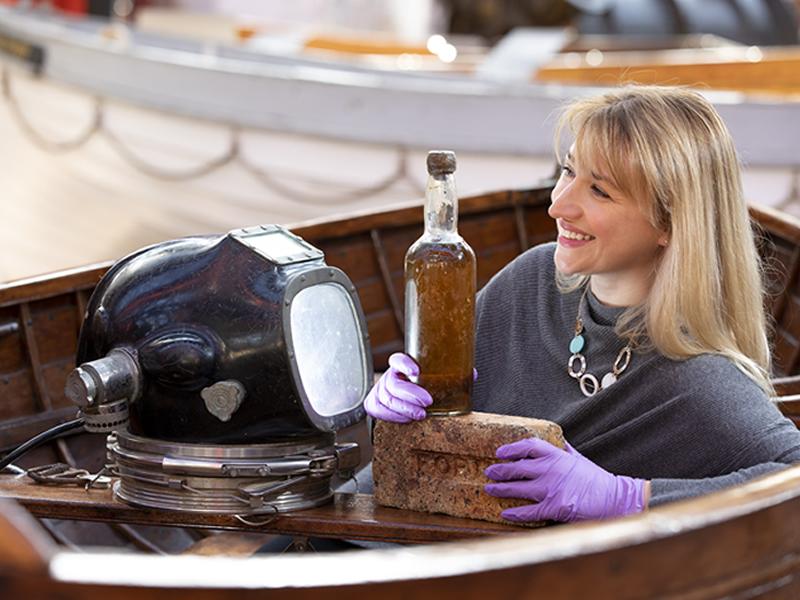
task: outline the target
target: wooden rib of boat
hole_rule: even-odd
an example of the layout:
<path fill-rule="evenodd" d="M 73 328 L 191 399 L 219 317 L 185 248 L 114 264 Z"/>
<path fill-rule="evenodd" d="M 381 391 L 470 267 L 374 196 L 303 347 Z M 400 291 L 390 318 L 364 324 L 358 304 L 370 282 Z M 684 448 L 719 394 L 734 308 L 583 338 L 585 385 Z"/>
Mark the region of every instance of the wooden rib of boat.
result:
<path fill-rule="evenodd" d="M 117 503 L 108 491 L 38 487 L 24 478 L 0 474 L 0 498 L 15 499 L 28 509 L 29 515 L 3 505 L 0 520 L 0 593 L 7 597 L 93 598 L 112 593 L 121 598 L 202 598 L 255 597 L 264 594 L 300 599 L 324 592 L 335 597 L 374 592 L 391 599 L 416 594 L 440 597 L 523 596 L 546 592 L 549 597 L 625 598 L 751 596 L 756 593 L 789 599 L 800 592 L 800 471 L 798 466 L 723 492 L 666 506 L 622 520 L 549 528 L 521 533 L 514 527 L 376 507 L 368 495 L 338 494 L 332 505 L 280 516 L 254 526 L 243 525 L 230 516 L 188 514 L 136 509 Z M 75 413 L 62 393 L 65 376 L 73 366 L 77 334 L 90 292 L 109 265 L 98 265 L 4 285 L 0 289 L 0 447 L 4 451 Z M 324 251 L 328 262 L 345 270 L 358 288 L 367 319 L 376 369 L 384 367 L 389 354 L 402 348 L 403 255 L 420 232 L 422 212 L 419 202 L 402 208 L 329 221 L 297 225 L 291 229 Z M 800 312 L 797 277 L 800 270 L 800 222 L 779 213 L 753 206 L 750 213 L 764 235 L 761 248 L 769 274 L 775 345 L 776 383 L 783 411 L 800 423 Z M 480 285 L 523 250 L 554 238 L 554 224 L 547 215 L 550 184 L 535 189 L 492 193 L 461 200 L 460 229 L 477 253 Z M 418 543 L 490 536 L 496 538 L 395 551 L 371 551 L 346 564 L 347 555 L 304 557 L 302 565 L 289 557 L 233 559 L 216 557 L 199 567 L 196 557 L 171 557 L 107 553 L 86 555 L 70 551 L 91 536 L 100 545 L 130 544 L 152 552 L 224 553 L 228 537 L 206 538 L 205 530 L 246 530 L 251 534 L 287 533 L 296 536 L 342 537 Z M 85 434 L 59 440 L 29 456 L 23 466 L 61 460 L 96 470 L 103 462 L 103 443 L 98 437 Z M 36 515 L 51 534 L 48 538 L 29 516 Z M 89 531 L 73 522 L 95 522 Z M 245 554 L 265 539 L 257 536 Z M 687 557 L 697 562 L 687 569 Z"/>

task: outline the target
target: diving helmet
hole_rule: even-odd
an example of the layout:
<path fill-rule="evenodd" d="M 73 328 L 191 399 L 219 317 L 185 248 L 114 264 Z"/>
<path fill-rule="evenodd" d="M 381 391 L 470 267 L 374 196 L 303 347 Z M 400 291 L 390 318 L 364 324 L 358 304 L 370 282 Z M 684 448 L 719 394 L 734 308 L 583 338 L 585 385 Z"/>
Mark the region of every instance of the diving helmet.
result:
<path fill-rule="evenodd" d="M 335 472 L 351 472 L 360 462 L 357 444 L 336 444 L 334 433 L 364 418 L 363 400 L 372 382 L 372 362 L 365 319 L 355 287 L 344 272 L 325 263 L 323 252 L 281 226 L 267 225 L 230 231 L 227 235 L 183 238 L 150 246 L 117 261 L 101 279 L 89 301 L 78 344 L 77 365 L 67 379 L 67 396 L 79 405 L 87 430 L 111 432 L 107 444 L 109 466 L 120 477 L 114 491 L 120 499 L 139 506 L 211 512 L 252 513 L 292 510 L 321 504 L 331 498 L 330 479 Z"/>

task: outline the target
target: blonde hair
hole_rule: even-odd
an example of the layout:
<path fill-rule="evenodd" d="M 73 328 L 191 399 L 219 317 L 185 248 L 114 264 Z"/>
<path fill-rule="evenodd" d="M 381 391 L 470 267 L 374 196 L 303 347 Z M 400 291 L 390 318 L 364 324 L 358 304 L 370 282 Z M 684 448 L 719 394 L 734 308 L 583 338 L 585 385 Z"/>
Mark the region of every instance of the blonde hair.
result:
<path fill-rule="evenodd" d="M 770 395 L 770 351 L 767 338 L 761 265 L 742 192 L 738 158 L 730 134 L 712 105 L 698 93 L 683 88 L 648 86 L 626 86 L 599 96 L 579 100 L 566 107 L 556 129 L 556 153 L 565 127 L 573 133 L 580 166 L 601 165 L 612 184 L 629 197 L 637 200 L 652 226 L 668 234 L 668 244 L 660 254 L 648 298 L 642 306 L 627 309 L 617 323 L 616 334 L 641 345 L 650 343 L 661 355 L 678 360 L 712 352 L 726 357 Z M 575 289 L 587 281 L 585 276 L 566 277 L 560 274 L 558 283 L 563 290 Z"/>

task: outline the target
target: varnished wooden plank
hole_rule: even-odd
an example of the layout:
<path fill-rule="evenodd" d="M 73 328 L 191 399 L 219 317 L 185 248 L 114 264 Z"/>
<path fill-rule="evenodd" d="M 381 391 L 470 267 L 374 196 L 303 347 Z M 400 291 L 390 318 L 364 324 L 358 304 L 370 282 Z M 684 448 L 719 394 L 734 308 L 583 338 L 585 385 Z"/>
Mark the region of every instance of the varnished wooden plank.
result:
<path fill-rule="evenodd" d="M 478 254 L 477 261 L 477 279 L 479 289 L 488 282 L 490 278 L 518 255 L 518 250 L 517 243 L 514 242 L 502 247 L 495 247 L 488 251 L 484 251 Z"/>
<path fill-rule="evenodd" d="M 368 280 L 380 275 L 377 262 L 374 257 L 373 244 L 368 231 L 363 234 L 355 234 L 351 237 L 344 238 L 308 239 L 306 240 L 323 250 L 327 264 L 341 268 L 354 283 L 364 280 Z"/>
<path fill-rule="evenodd" d="M 775 322 L 785 327 L 787 318 L 791 320 L 792 314 L 787 315 L 787 309 L 791 308 L 792 291 L 800 275 L 800 220 L 772 208 L 751 204 L 749 208 L 750 215 L 759 230 L 771 238 L 775 253 L 769 247 L 761 249 L 763 254 L 776 256 L 778 245 L 786 244 L 790 249 L 788 263 L 783 263 L 779 273 L 774 265 L 770 265 L 767 258 L 766 267 L 767 286 L 772 297 L 770 308 L 772 317 Z M 794 373 L 798 359 L 798 350 L 796 346 L 793 352 L 789 352 L 787 346 L 789 339 L 784 335 L 778 341 L 781 345 L 776 353 L 780 355 L 781 368 L 784 373 Z M 796 335 L 792 335 L 792 339 L 796 339 Z"/>
<path fill-rule="evenodd" d="M 76 406 L 66 397 L 65 390 L 65 383 L 68 375 L 75 366 L 74 356 L 43 365 L 42 372 L 50 397 L 53 409 L 70 406 Z"/>
<path fill-rule="evenodd" d="M 32 327 L 40 360 L 43 366 L 56 361 L 61 361 L 68 358 L 72 361 L 77 343 L 78 330 L 82 319 L 78 318 L 73 294 L 63 294 L 56 297 L 41 300 L 29 304 L 32 321 Z"/>
<path fill-rule="evenodd" d="M 38 345 L 33 328 L 33 321 L 29 303 L 25 302 L 20 305 L 20 313 L 27 349 L 34 378 L 36 392 L 42 411 L 50 411 L 54 408 L 44 376 Z M 72 453 L 64 439 L 59 438 L 54 442 L 61 459 L 66 463 L 74 466 L 76 462 Z"/>
<path fill-rule="evenodd" d="M 520 253 L 521 253 L 528 249 L 530 246 L 528 239 L 527 231 L 525 225 L 525 211 L 523 207 L 518 205 L 514 207 L 516 229 L 519 241 Z"/>
<path fill-rule="evenodd" d="M 423 233 L 424 229 L 422 223 L 422 215 L 421 208 L 418 217 L 418 222 L 412 225 L 406 225 L 383 229 L 381 238 L 384 250 L 384 255 L 393 280 L 398 278 L 402 279 L 404 271 L 404 261 L 407 250 Z"/>
<path fill-rule="evenodd" d="M 73 293 L 78 290 L 93 288 L 111 264 L 107 262 L 24 279 L 5 284 L 0 284 L 0 307 L 16 304 L 24 301 L 28 302 L 67 293 Z"/>
<path fill-rule="evenodd" d="M 20 306 L 20 314 L 26 347 L 29 359 L 29 364 L 32 370 L 34 378 L 36 395 L 42 410 L 48 410 L 52 408 L 42 372 L 42 366 L 37 345 L 34 334 L 33 327 L 33 321 L 30 309 L 30 304 L 24 301 Z"/>
<path fill-rule="evenodd" d="M 794 245 L 800 244 L 800 219 L 782 211 L 777 210 L 773 208 L 756 204 L 749 204 L 749 210 L 750 216 L 757 222 L 762 229 L 789 241 Z"/>
<path fill-rule="evenodd" d="M 515 226 L 514 213 L 514 208 L 509 207 L 498 210 L 494 210 L 479 214 L 467 215 L 459 220 L 458 231 L 477 253 L 481 250 L 512 243 L 518 247 L 519 241 L 518 231 Z"/>
<path fill-rule="evenodd" d="M 88 299 L 89 294 L 86 289 L 80 289 L 75 292 L 78 325 L 79 329 L 83 321 L 86 310 Z"/>
<path fill-rule="evenodd" d="M 27 365 L 22 339 L 22 333 L 19 321 L 19 311 L 18 306 L 9 306 L 4 308 L 0 308 L 0 328 L 2 328 L 2 333 L 0 333 L 0 372 L 9 373 L 23 368 Z"/>
<path fill-rule="evenodd" d="M 781 328 L 787 333 L 795 339 L 800 339 L 800 299 L 790 292 L 786 294 L 785 308 L 779 322 Z"/>
<path fill-rule="evenodd" d="M 791 344 L 791 349 L 788 353 L 786 348 L 782 348 L 782 365 L 785 373 L 795 373 L 797 364 L 800 357 L 800 299 L 794 296 L 789 289 L 785 293 L 784 309 L 779 320 L 777 321 L 784 344 Z"/>
<path fill-rule="evenodd" d="M 390 304 L 387 290 L 384 282 L 381 277 L 373 277 L 357 281 L 352 281 L 357 288 L 360 301 L 364 312 L 368 316 L 374 313 L 385 311 Z"/>
<path fill-rule="evenodd" d="M 0 475 L 0 497 L 17 501 L 35 516 L 116 523 L 177 526 L 323 537 L 414 543 L 422 543 L 472 538 L 521 531 L 513 526 L 379 507 L 374 502 L 372 496 L 360 494 L 336 494 L 333 502 L 321 507 L 275 516 L 250 517 L 253 522 L 265 522 L 257 527 L 245 525 L 231 515 L 176 512 L 135 508 L 114 499 L 110 490 L 44 486 L 31 483 L 24 477 Z"/>
<path fill-rule="evenodd" d="M 791 376 L 772 379 L 772 384 L 775 390 L 776 395 L 780 397 L 785 396 L 800 395 L 800 376 L 796 375 Z"/>
<path fill-rule="evenodd" d="M 384 345 L 393 343 L 397 340 L 402 340 L 403 335 L 402 330 L 397 325 L 395 315 L 389 309 L 384 310 L 370 314 L 367 318 L 367 324 L 370 337 L 370 344 L 376 348 Z"/>
<path fill-rule="evenodd" d="M 783 318 L 790 295 L 793 287 L 791 283 L 796 282 L 800 268 L 800 246 L 795 246 L 788 255 L 780 254 L 776 251 L 765 250 L 762 256 L 765 272 L 765 286 L 769 298 L 768 309 L 774 321 L 778 322 Z M 781 239 L 775 240 L 773 236 L 773 244 L 785 241 Z M 777 265 L 769 263 L 777 261 Z"/>
<path fill-rule="evenodd" d="M 22 369 L 12 373 L 0 373 L 0 420 L 25 416 L 37 412 L 37 403 L 34 388 L 29 369 Z"/>
<path fill-rule="evenodd" d="M 775 399 L 777 406 L 785 416 L 794 422 L 796 426 L 800 427 L 800 394 L 793 394 L 795 395 L 782 396 Z"/>

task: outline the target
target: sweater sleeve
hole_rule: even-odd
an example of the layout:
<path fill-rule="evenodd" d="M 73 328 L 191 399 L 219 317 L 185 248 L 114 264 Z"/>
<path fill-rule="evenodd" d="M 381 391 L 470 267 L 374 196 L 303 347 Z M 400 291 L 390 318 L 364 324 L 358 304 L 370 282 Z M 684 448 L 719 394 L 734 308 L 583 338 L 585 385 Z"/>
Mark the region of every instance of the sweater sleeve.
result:
<path fill-rule="evenodd" d="M 701 474 L 692 478 L 652 478 L 650 504 L 654 506 L 676 500 L 693 497 L 743 483 L 754 478 L 800 463 L 800 432 L 790 420 L 786 419 L 760 389 L 724 358 L 707 356 L 695 362 L 702 368 L 689 369 L 683 382 L 683 399 L 675 404 L 680 413 L 672 423 L 676 424 L 680 418 L 680 430 L 669 426 L 664 433 L 681 446 L 675 447 L 687 464 L 687 471 Z M 717 378 L 723 379 L 727 385 L 715 385 Z"/>
<path fill-rule="evenodd" d="M 650 506 L 655 506 L 673 501 L 694 497 L 720 490 L 746 482 L 757 477 L 789 467 L 792 463 L 774 462 L 767 462 L 721 476 L 701 479 L 652 479 Z M 795 453 L 793 463 L 800 463 L 800 454 Z"/>
<path fill-rule="evenodd" d="M 800 433 L 791 421 L 779 416 L 774 416 L 761 428 L 747 428 L 755 439 L 743 447 L 732 457 L 734 461 L 729 471 L 721 475 L 694 479 L 656 478 L 652 480 L 650 505 L 654 506 L 672 501 L 693 497 L 727 488 L 788 467 L 794 464 L 800 464 Z"/>

